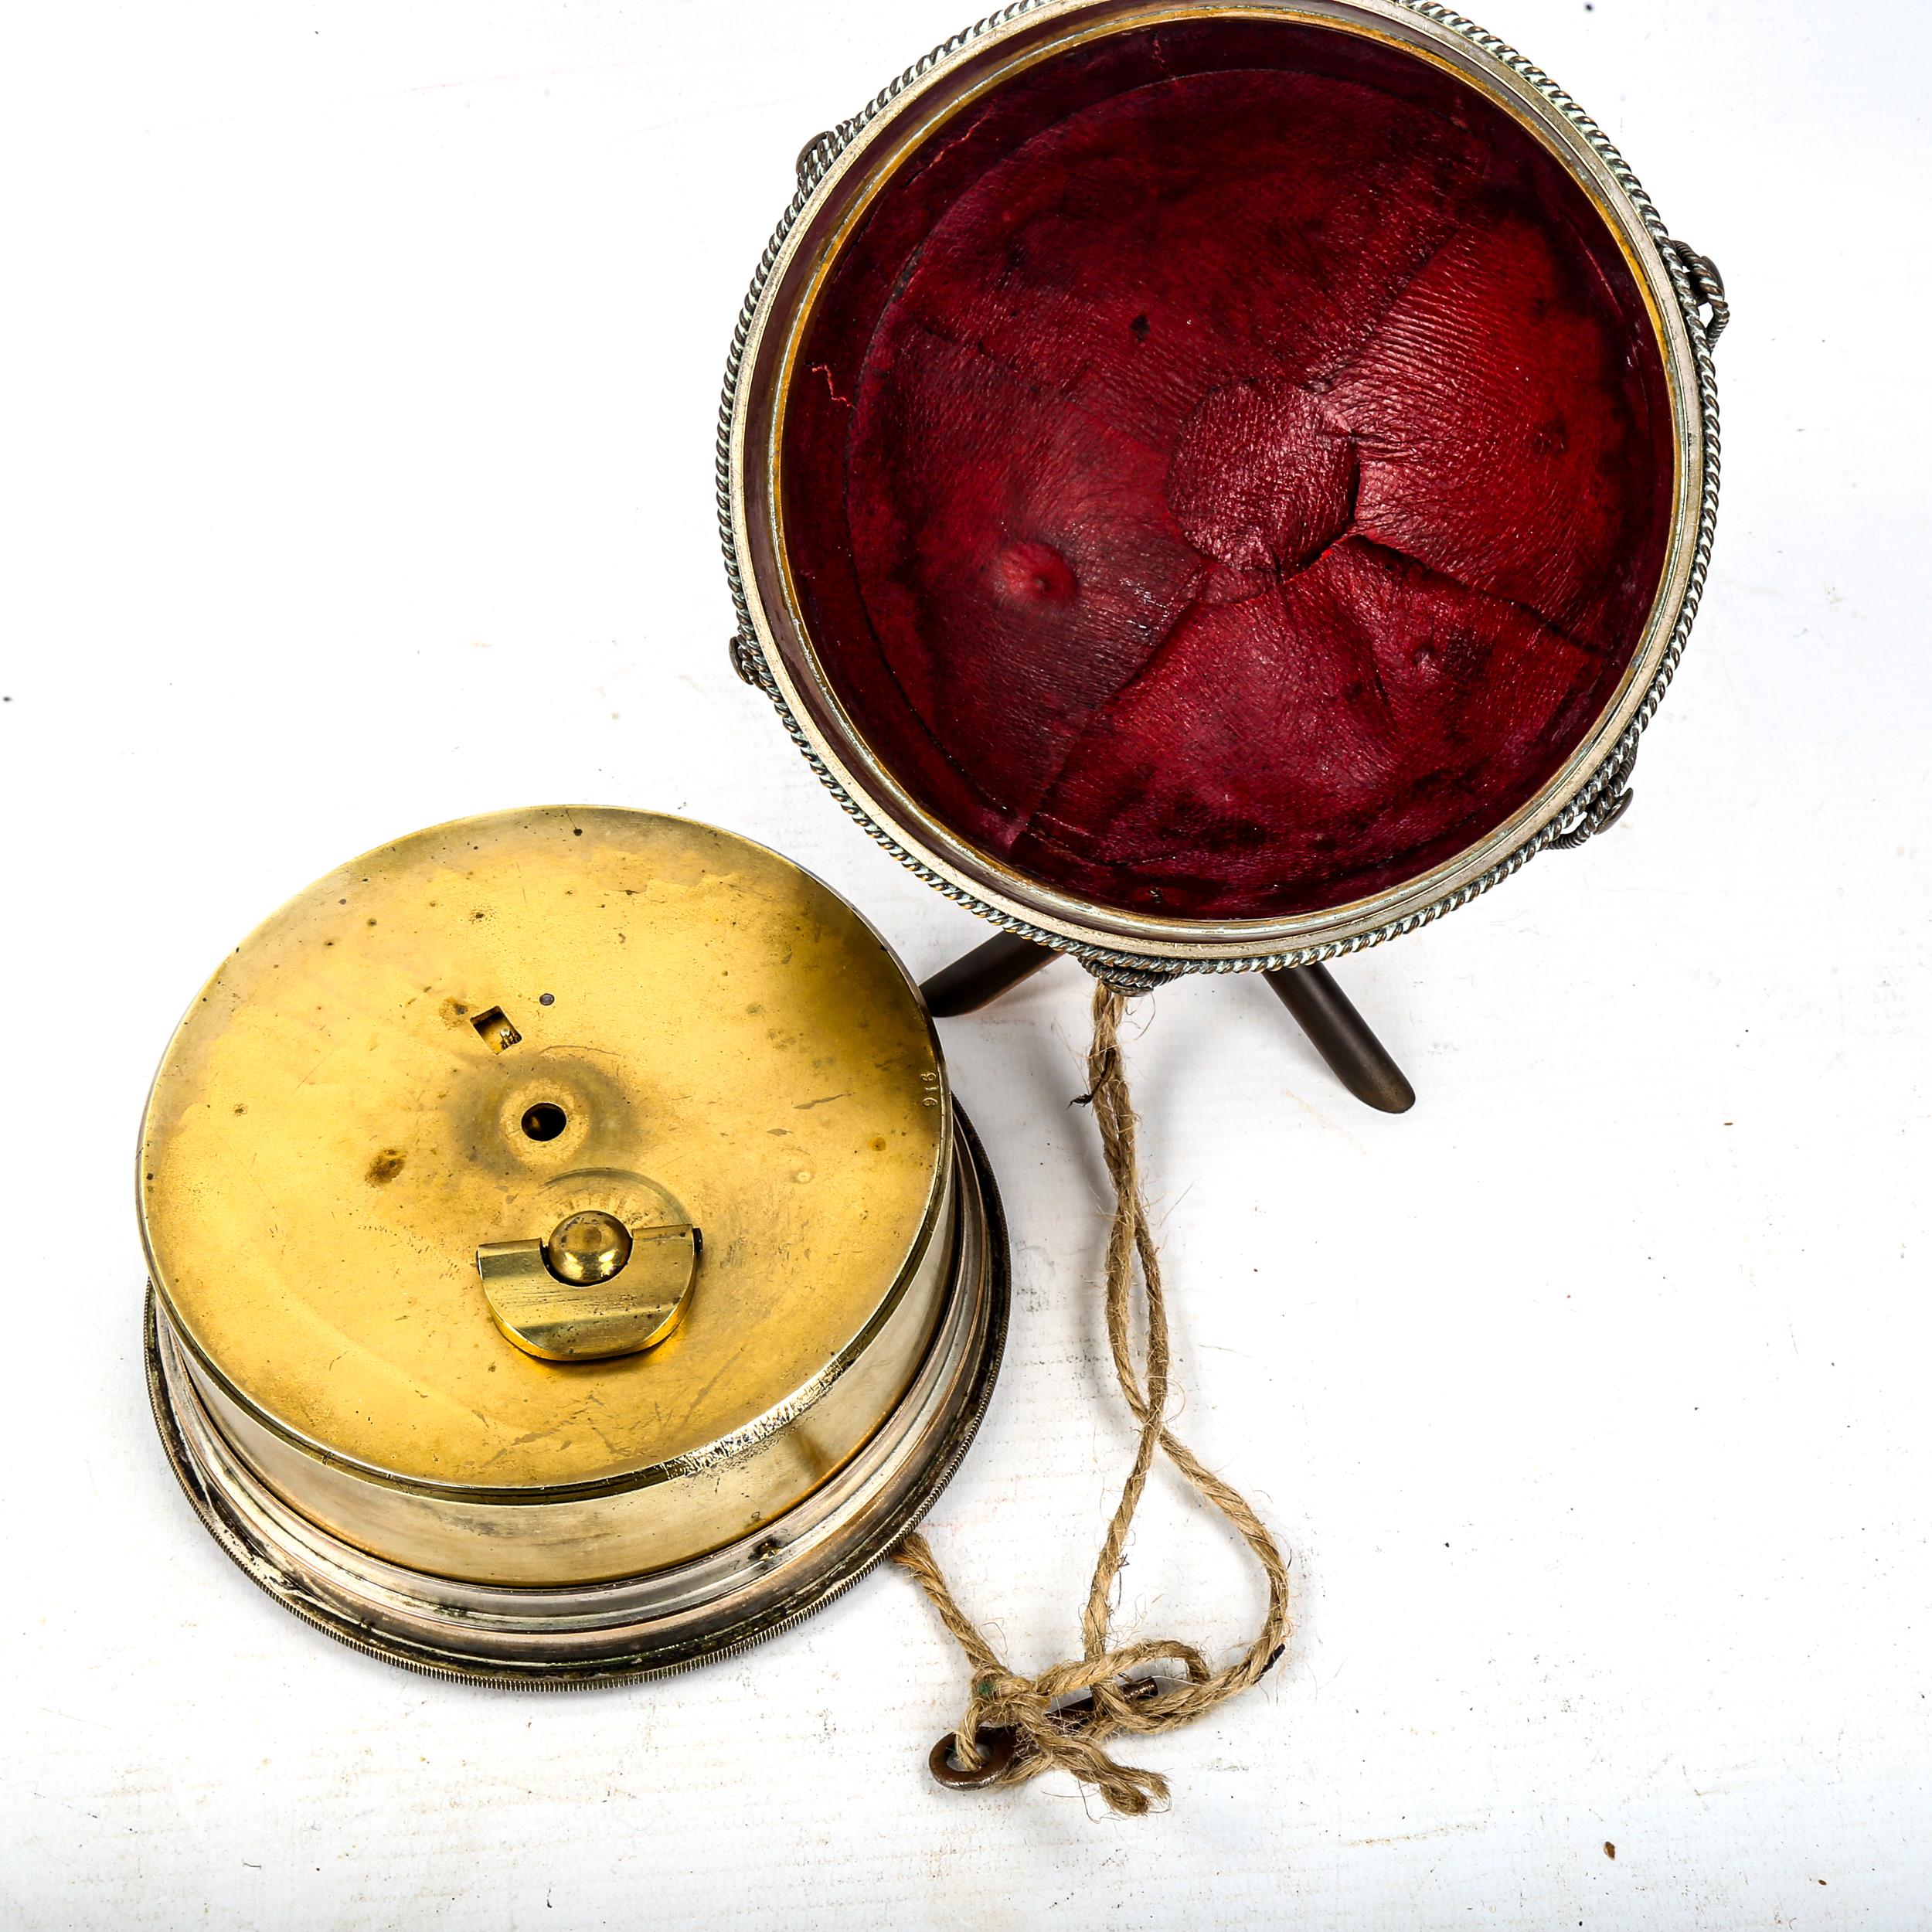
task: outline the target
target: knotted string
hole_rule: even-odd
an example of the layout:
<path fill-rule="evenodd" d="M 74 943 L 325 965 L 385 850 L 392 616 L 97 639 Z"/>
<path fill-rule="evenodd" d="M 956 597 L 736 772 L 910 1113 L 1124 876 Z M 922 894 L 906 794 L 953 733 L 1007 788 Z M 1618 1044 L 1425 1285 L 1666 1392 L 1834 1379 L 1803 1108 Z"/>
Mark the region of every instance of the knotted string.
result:
<path fill-rule="evenodd" d="M 1104 1747 L 1117 1734 L 1165 1732 L 1201 1716 L 1259 1680 L 1282 1652 L 1288 1628 L 1287 1565 L 1273 1538 L 1243 1498 L 1203 1465 L 1166 1427 L 1171 1345 L 1158 1252 L 1140 1185 L 1134 1117 L 1117 1040 L 1126 998 L 1096 981 L 1088 1072 L 1090 1101 L 1115 1197 L 1105 1267 L 1105 1322 L 1120 1391 L 1140 1428 L 1136 1453 L 1097 1562 L 1083 1616 L 1082 1657 L 1024 1677 L 1009 1670 L 957 1604 L 923 1535 L 908 1536 L 894 1557 L 919 1583 L 972 1665 L 972 1693 L 953 1740 L 953 1759 L 968 1771 L 980 1767 L 987 1735 L 1010 1731 L 1015 1747 L 991 1784 L 1013 1785 L 1049 1769 L 1063 1769 L 1100 1791 L 1114 1811 L 1139 1816 L 1168 1794 L 1159 1774 L 1120 1763 Z M 1165 1454 L 1201 1498 L 1219 1511 L 1247 1544 L 1267 1579 L 1268 1607 L 1260 1631 L 1239 1658 L 1217 1672 L 1193 1645 L 1170 1638 L 1110 1645 L 1110 1603 L 1157 1447 Z M 1130 1342 L 1135 1262 L 1145 1290 L 1145 1364 L 1136 1366 Z M 1124 1682 L 1127 1673 L 1162 1662 L 1179 1666 L 1184 1678 Z M 1090 1709 L 1069 1711 L 1066 1700 L 1091 1697 Z"/>

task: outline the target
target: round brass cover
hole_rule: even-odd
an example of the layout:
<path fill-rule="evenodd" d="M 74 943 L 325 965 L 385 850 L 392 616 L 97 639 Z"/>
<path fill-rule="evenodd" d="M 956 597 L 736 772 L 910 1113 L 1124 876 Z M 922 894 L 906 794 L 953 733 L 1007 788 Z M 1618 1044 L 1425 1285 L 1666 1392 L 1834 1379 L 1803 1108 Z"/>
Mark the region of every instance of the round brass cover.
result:
<path fill-rule="evenodd" d="M 954 1119 L 936 1038 L 915 986 L 866 922 L 822 884 L 761 846 L 672 818 L 604 808 L 554 808 L 495 815 L 415 834 L 345 866 L 288 903 L 233 952 L 182 1021 L 158 1073 L 141 1133 L 138 1214 L 162 1322 L 224 1443 L 267 1487 L 334 1536 L 420 1571 L 516 1587 L 636 1575 L 726 1544 L 792 1506 L 849 1460 L 900 1403 L 937 1326 L 954 1219 Z M 478 1249 L 548 1240 L 567 1216 L 614 1216 L 636 1246 L 614 1274 L 559 1294 L 614 1294 L 645 1267 L 658 1221 L 697 1252 L 680 1318 L 656 1345 L 606 1360 L 543 1361 L 512 1344 L 492 1317 Z"/>

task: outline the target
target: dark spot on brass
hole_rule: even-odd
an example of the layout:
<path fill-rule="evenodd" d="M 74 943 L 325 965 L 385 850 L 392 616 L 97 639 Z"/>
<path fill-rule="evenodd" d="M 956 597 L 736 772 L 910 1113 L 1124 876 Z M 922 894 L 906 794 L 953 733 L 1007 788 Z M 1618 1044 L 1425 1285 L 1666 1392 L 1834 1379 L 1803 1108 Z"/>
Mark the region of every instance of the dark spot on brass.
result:
<path fill-rule="evenodd" d="M 366 1172 L 366 1178 L 370 1185 L 379 1185 L 388 1184 L 403 1170 L 406 1160 L 404 1153 L 395 1148 L 386 1148 L 379 1151 L 372 1160 Z"/>

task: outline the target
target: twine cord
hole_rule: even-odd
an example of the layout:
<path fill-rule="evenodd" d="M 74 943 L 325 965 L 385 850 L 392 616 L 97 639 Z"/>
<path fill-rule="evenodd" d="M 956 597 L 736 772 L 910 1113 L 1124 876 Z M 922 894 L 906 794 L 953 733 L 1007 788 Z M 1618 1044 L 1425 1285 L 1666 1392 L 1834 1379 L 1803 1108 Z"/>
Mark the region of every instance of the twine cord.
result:
<path fill-rule="evenodd" d="M 1115 1197 L 1105 1263 L 1105 1321 L 1117 1383 L 1139 1430 L 1135 1455 L 1099 1554 L 1082 1621 L 1082 1657 L 1024 1677 L 1009 1670 L 957 1602 L 923 1534 L 909 1535 L 893 1556 L 918 1582 L 972 1666 L 972 1692 L 953 1740 L 954 1760 L 968 1771 L 981 1765 L 984 1734 L 1010 1730 L 1016 1745 L 992 1785 L 1016 1784 L 1049 1769 L 1065 1770 L 1099 1791 L 1114 1812 L 1139 1816 L 1168 1797 L 1168 1784 L 1158 1773 L 1121 1763 L 1104 1747 L 1117 1735 L 1164 1733 L 1202 1716 L 1257 1682 L 1280 1656 L 1289 1629 L 1287 1564 L 1273 1538 L 1247 1501 L 1208 1468 L 1165 1426 L 1171 1362 L 1168 1318 L 1158 1252 L 1141 1186 L 1134 1114 L 1117 1038 L 1127 998 L 1096 981 L 1088 1072 L 1090 1101 Z M 1110 1644 L 1110 1610 L 1128 1536 L 1158 1450 L 1165 1454 L 1200 1498 L 1220 1512 L 1246 1543 L 1267 1580 L 1267 1608 L 1260 1630 L 1236 1661 L 1216 1672 L 1195 1646 L 1172 1638 Z M 1130 1325 L 1137 1262 L 1145 1308 L 1145 1361 L 1134 1362 Z M 1160 1662 L 1179 1667 L 1182 1678 L 1123 1682 L 1128 1673 Z"/>

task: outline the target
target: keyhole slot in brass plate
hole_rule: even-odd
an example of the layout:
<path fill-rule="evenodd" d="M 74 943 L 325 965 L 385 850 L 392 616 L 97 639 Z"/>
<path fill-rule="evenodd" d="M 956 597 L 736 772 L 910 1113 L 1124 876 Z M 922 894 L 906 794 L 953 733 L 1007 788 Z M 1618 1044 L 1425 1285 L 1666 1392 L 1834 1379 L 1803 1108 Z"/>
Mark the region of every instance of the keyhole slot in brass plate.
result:
<path fill-rule="evenodd" d="M 492 1053 L 501 1053 L 519 1043 L 522 1036 L 499 1006 L 492 1006 L 474 1019 L 471 1025 Z"/>

